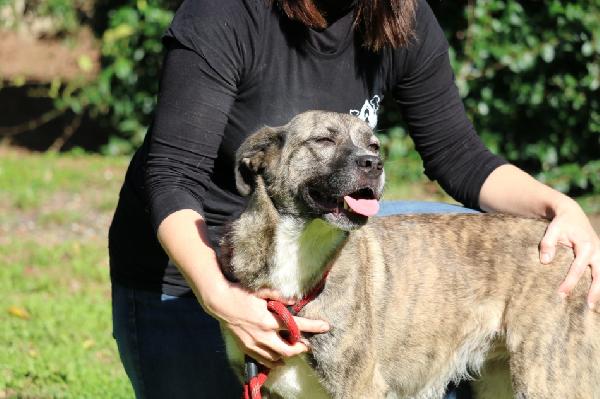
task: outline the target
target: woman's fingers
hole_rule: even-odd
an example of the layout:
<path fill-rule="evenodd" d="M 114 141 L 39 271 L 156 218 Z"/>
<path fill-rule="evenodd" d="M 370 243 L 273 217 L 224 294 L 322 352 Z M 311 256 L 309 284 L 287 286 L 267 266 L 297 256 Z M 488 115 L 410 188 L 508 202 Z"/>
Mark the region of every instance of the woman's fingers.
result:
<path fill-rule="evenodd" d="M 265 312 L 261 314 L 264 316 L 261 319 L 256 321 L 256 323 L 263 331 L 267 332 L 272 331 L 276 331 L 281 329 L 281 322 L 270 312 L 266 308 L 266 303 L 265 305 Z"/>
<path fill-rule="evenodd" d="M 588 294 L 588 305 L 590 309 L 596 309 L 597 305 L 600 300 L 600 247 L 595 253 L 590 264 L 592 271 L 592 284 Z"/>
<path fill-rule="evenodd" d="M 561 230 L 557 223 L 550 223 L 540 244 L 540 259 L 541 263 L 546 264 L 550 263 L 555 256 L 556 248 L 558 241 L 560 236 Z"/>
<path fill-rule="evenodd" d="M 309 319 L 301 317 L 294 316 L 293 318 L 300 332 L 315 333 L 324 333 L 329 331 L 330 327 L 328 323 L 324 321 L 320 320 Z M 288 327 L 283 320 L 280 319 L 273 316 L 273 320 L 277 325 L 276 330 L 288 330 Z"/>
<path fill-rule="evenodd" d="M 282 364 L 282 358 L 287 354 L 287 350 L 282 350 L 281 346 L 285 345 L 275 330 L 263 330 L 261 325 L 257 330 L 244 330 L 240 331 L 235 327 L 231 329 L 232 332 L 243 352 L 268 368 L 273 368 Z"/>
<path fill-rule="evenodd" d="M 275 334 L 275 338 L 264 342 L 265 345 L 268 345 L 268 349 L 278 354 L 282 358 L 287 358 L 301 354 L 308 351 L 308 347 L 304 343 L 300 342 L 295 343 L 294 345 L 290 345 L 286 342 L 277 334 Z"/>
<path fill-rule="evenodd" d="M 270 369 L 280 366 L 284 364 L 283 359 L 298 355 L 308 351 L 308 347 L 303 342 L 298 342 L 293 345 L 289 345 L 283 341 L 279 336 L 270 341 L 266 341 L 251 348 L 246 348 L 245 353 L 263 365 Z"/>
<path fill-rule="evenodd" d="M 293 317 L 300 331 L 304 332 L 313 333 L 324 333 L 329 331 L 330 327 L 328 323 L 324 321 L 320 320 L 316 320 L 299 317 Z"/>
<path fill-rule="evenodd" d="M 302 342 L 298 342 L 294 345 L 290 345 L 279 335 L 279 331 L 286 328 L 266 309 L 260 321 L 254 323 L 254 328 L 250 325 L 243 328 L 233 325 L 228 326 L 237 337 L 244 352 L 259 362 L 267 367 L 272 368 L 281 364 L 281 359 L 291 357 L 308 351 L 307 345 Z M 296 318 L 299 327 L 302 331 L 313 332 L 323 332 L 328 330 L 328 325 L 321 321 L 311 320 L 300 318 Z"/>
<path fill-rule="evenodd" d="M 287 330 L 285 324 L 271 315 L 272 319 L 264 321 L 261 326 L 266 335 L 257 338 L 261 344 L 267 349 L 275 353 L 284 358 L 290 357 L 309 351 L 308 346 L 303 342 L 298 342 L 293 345 L 288 344 L 278 333 L 279 330 Z M 300 317 L 293 317 L 296 324 L 301 332 L 316 333 L 321 333 L 329 331 L 329 325 L 325 321 L 308 319 Z M 274 327 L 271 323 L 275 323 Z"/>
<path fill-rule="evenodd" d="M 558 291 L 560 295 L 565 296 L 569 295 L 586 272 L 588 267 L 591 267 L 592 283 L 589 289 L 587 300 L 589 308 L 594 308 L 600 300 L 600 239 L 584 212 L 574 201 L 571 200 L 562 204 L 559 208 L 555 209 L 556 214 L 552 221 L 549 225 L 540 244 L 540 259 L 542 263 L 549 263 L 555 256 L 557 244 L 565 245 L 573 249 L 575 257 L 564 280 L 560 285 Z"/>
<path fill-rule="evenodd" d="M 274 351 L 271 350 L 260 345 L 255 345 L 250 348 L 246 348 L 245 353 L 259 363 L 270 369 L 283 365 L 283 362 L 280 355 Z"/>
<path fill-rule="evenodd" d="M 278 331 L 286 329 L 285 325 L 267 309 L 267 304 L 263 298 L 282 300 L 281 296 L 277 291 L 264 289 L 257 293 L 251 293 L 234 284 L 230 284 L 228 301 L 216 301 L 217 306 L 214 307 L 215 314 L 220 320 L 232 333 L 243 352 L 270 369 L 281 365 L 283 358 L 291 357 L 308 351 L 308 346 L 302 341 L 290 346 L 280 335 Z M 323 321 L 296 317 L 294 319 L 300 331 L 311 333 L 321 333 L 329 330 L 329 325 Z M 294 301 L 282 301 L 285 303 L 294 303 Z"/>
<path fill-rule="evenodd" d="M 567 275 L 559 288 L 559 293 L 565 296 L 569 295 L 585 271 L 590 263 L 592 253 L 594 248 L 590 241 L 583 241 L 577 243 L 574 248 L 575 255 L 575 259 L 571 265 Z"/>
<path fill-rule="evenodd" d="M 244 339 L 240 340 L 245 353 L 260 363 L 269 368 L 273 368 L 283 364 L 283 359 L 301 354 L 308 351 L 308 347 L 303 342 L 298 342 L 292 346 L 288 344 L 274 331 L 255 338 L 247 335 Z"/>
<path fill-rule="evenodd" d="M 327 322 L 320 320 L 316 320 L 299 317 L 294 317 L 296 324 L 301 332 L 316 333 L 323 333 L 329 331 L 330 328 Z M 287 330 L 287 327 L 284 322 L 269 312 L 270 317 L 265 317 L 260 324 L 264 330 L 274 329 L 281 330 Z M 276 299 L 271 295 L 279 295 L 278 291 L 267 289 L 262 289 L 255 294 L 255 295 L 269 299 L 277 300 L 281 302 L 281 300 Z M 282 302 L 287 305 L 291 305 L 295 303 L 294 300 L 286 301 L 290 303 Z"/>

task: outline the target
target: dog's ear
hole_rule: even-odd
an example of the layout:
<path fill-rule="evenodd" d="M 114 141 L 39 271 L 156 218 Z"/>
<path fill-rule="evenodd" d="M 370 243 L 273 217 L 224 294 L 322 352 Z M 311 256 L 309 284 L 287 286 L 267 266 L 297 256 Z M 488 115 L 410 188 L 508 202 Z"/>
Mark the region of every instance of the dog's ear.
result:
<path fill-rule="evenodd" d="M 236 153 L 236 159 L 235 176 L 237 189 L 241 195 L 248 195 L 254 190 L 257 176 L 261 175 L 266 168 L 274 163 L 278 158 L 284 143 L 284 130 L 280 128 L 265 127 L 248 137 L 241 145 Z"/>

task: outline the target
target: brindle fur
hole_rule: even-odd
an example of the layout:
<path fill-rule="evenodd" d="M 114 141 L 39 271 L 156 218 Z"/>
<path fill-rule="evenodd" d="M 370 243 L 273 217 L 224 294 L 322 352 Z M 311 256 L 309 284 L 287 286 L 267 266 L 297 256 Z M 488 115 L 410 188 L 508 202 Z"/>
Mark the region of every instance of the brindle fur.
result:
<path fill-rule="evenodd" d="M 365 225 L 348 233 L 347 238 L 331 255 L 331 270 L 323 292 L 300 313 L 302 317 L 327 320 L 332 327 L 330 332 L 307 337 L 312 349 L 309 362 L 331 398 L 442 398 L 448 382 L 473 375 L 476 379 L 475 390 L 479 398 L 500 398 L 502 389 L 518 398 L 566 398 L 589 399 L 600 398 L 600 316 L 587 308 L 585 297 L 591 281 L 590 273 L 586 273 L 568 299 L 560 299 L 556 290 L 573 259 L 572 250 L 560 247 L 552 265 L 540 265 L 538 246 L 547 226 L 546 221 L 496 214 L 455 214 L 451 215 L 402 215 L 372 219 Z M 354 117 L 314 111 L 298 117 L 285 127 L 261 132 L 249 139 L 240 150 L 239 166 L 247 169 L 240 178 L 240 187 L 252 193 L 248 209 L 233 225 L 223 244 L 227 273 L 251 289 L 269 286 L 269 275 L 272 265 L 274 233 L 283 213 L 292 214 L 302 223 L 311 218 L 297 198 L 297 187 L 323 174 L 336 173 L 329 165 L 338 162 L 338 150 L 320 158 L 305 143 L 320 124 L 333 124 L 348 136 L 365 125 Z M 246 155 L 261 147 L 251 166 Z M 257 140 L 265 140 L 265 134 L 270 136 L 267 146 L 255 146 Z M 322 267 L 305 289 L 310 289 L 328 262 Z"/>

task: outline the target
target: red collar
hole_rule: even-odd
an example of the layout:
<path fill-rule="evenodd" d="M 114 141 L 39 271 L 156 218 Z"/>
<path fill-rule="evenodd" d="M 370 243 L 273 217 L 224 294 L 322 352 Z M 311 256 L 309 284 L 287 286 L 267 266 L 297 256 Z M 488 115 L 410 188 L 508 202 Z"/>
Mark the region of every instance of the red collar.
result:
<path fill-rule="evenodd" d="M 297 315 L 304 307 L 318 296 L 322 291 L 325 285 L 326 279 L 329 273 L 329 267 L 319 282 L 304 297 L 293 305 L 287 306 L 281 302 L 273 300 L 267 301 L 267 307 L 274 315 L 278 319 L 285 325 L 288 333 L 285 337 L 289 344 L 293 345 L 301 339 L 301 334 L 293 316 Z M 258 365 L 254 359 L 247 356 L 245 358 L 246 382 L 243 388 L 243 399 L 261 399 L 261 394 L 260 390 L 262 386 L 266 381 L 268 374 L 270 370 L 265 367 Z"/>

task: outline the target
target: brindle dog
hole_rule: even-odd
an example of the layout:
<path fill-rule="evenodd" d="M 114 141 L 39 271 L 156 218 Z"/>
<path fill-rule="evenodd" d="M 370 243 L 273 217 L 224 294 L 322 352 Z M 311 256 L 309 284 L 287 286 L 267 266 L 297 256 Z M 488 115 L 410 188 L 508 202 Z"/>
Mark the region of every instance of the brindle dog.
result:
<path fill-rule="evenodd" d="M 572 250 L 561 248 L 552 265 L 540 265 L 538 247 L 548 222 L 499 214 L 407 215 L 374 218 L 385 182 L 377 138 L 365 123 L 350 115 L 313 111 L 299 115 L 283 127 L 263 129 L 248 138 L 239 149 L 237 159 L 237 185 L 241 194 L 251 195 L 248 206 L 223 240 L 224 273 L 251 290 L 267 287 L 279 290 L 284 296 L 300 298 L 320 280 L 326 268 L 331 268 L 323 292 L 301 312 L 300 316 L 328 321 L 332 327 L 330 332 L 306 337 L 312 350 L 310 354 L 288 359 L 285 365 L 272 371 L 265 389 L 275 396 L 287 398 L 442 398 L 448 382 L 475 375 L 475 390 L 479 398 L 600 398 L 600 315 L 586 307 L 585 297 L 592 275 L 586 274 L 568 299 L 561 299 L 556 290 L 573 259 Z M 243 355 L 229 334 L 224 330 L 230 360 L 237 371 L 242 369 Z"/>

